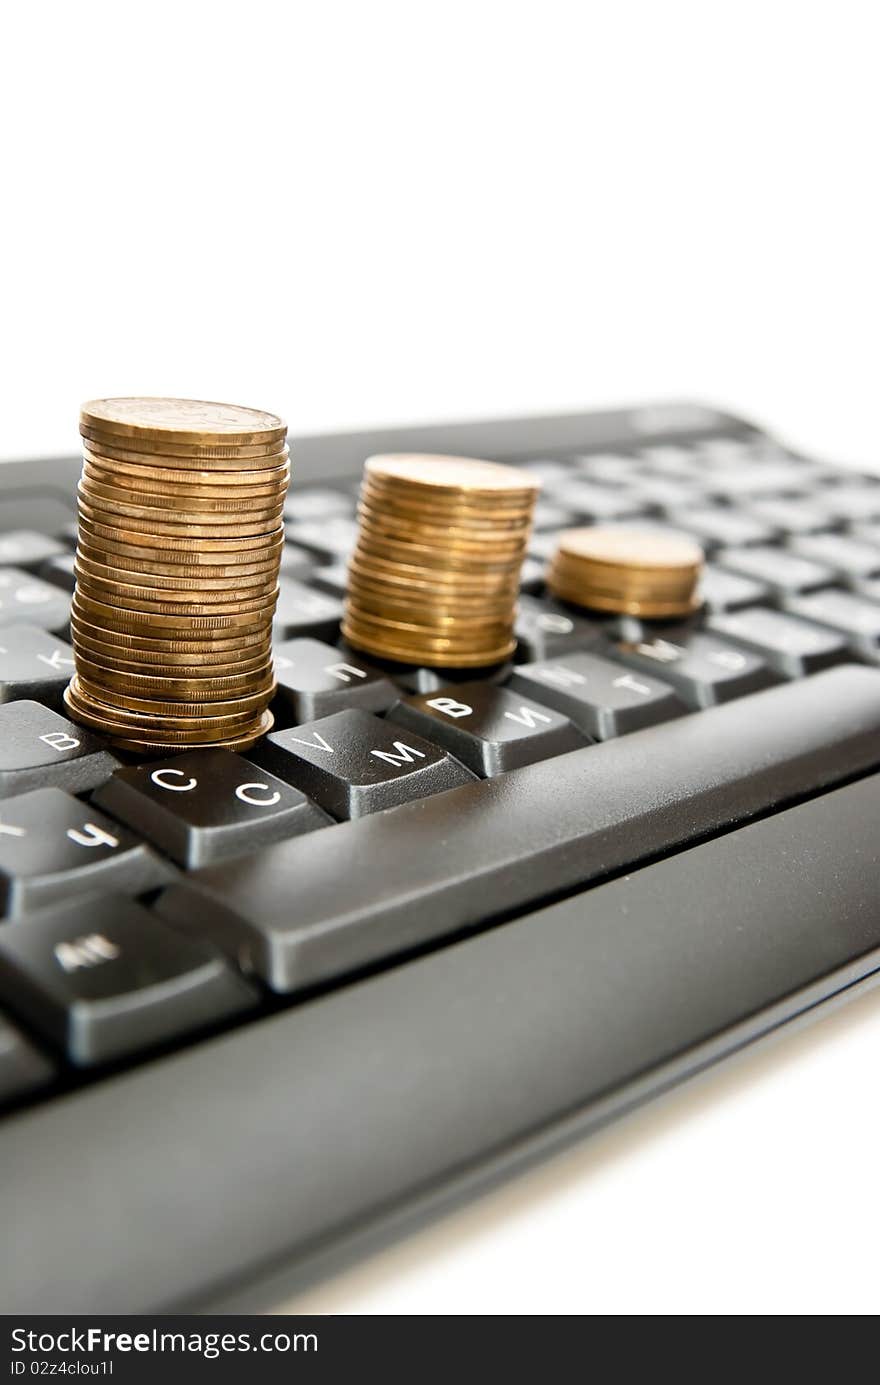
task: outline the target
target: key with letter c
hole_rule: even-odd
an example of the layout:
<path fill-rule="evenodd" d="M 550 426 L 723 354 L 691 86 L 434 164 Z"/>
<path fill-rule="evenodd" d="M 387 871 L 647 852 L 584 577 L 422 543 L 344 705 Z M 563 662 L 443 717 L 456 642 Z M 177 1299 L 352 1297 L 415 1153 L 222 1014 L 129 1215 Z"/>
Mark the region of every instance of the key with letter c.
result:
<path fill-rule="evenodd" d="M 330 819 L 302 792 L 229 751 L 205 749 L 118 771 L 94 797 L 94 802 L 138 832 L 182 866 L 196 868 L 245 853 L 330 823 Z"/>

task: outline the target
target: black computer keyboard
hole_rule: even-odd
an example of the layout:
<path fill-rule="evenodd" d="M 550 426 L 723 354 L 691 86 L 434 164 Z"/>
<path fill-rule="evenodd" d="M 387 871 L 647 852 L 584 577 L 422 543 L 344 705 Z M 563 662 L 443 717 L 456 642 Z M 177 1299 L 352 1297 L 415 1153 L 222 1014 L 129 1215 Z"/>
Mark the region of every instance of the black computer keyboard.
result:
<path fill-rule="evenodd" d="M 265 1303 L 831 998 L 871 983 L 880 959 L 880 587 L 880 480 L 796 456 L 746 423 L 703 407 L 671 405 L 612 413 L 296 439 L 276 644 L 275 731 L 247 755 L 199 749 L 151 762 L 123 761 L 64 714 L 61 694 L 73 667 L 66 632 L 73 577 L 75 458 L 0 465 L 0 1107 L 0 1224 L 4 1229 L 0 1311 L 147 1311 Z M 338 633 L 360 466 L 370 452 L 449 451 L 521 463 L 545 482 L 523 585 L 515 661 L 481 675 L 389 666 L 343 646 Z M 598 617 L 549 600 L 541 576 L 560 529 L 595 522 L 687 532 L 708 552 L 702 613 L 677 625 Z"/>

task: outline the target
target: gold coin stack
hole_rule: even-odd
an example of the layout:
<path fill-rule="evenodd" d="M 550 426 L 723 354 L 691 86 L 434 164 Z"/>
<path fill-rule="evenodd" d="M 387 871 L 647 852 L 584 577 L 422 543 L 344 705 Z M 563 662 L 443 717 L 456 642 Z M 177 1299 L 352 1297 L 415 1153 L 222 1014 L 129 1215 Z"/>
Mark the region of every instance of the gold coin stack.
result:
<path fill-rule="evenodd" d="M 78 534 L 71 625 L 76 671 L 64 695 L 73 718 L 109 737 L 116 748 L 142 754 L 211 746 L 245 750 L 273 725 L 268 705 L 274 690 L 271 638 L 283 537 L 282 513 L 289 477 L 286 425 L 272 414 L 236 406 L 188 400 L 123 398 L 90 401 L 79 416 L 85 457 L 78 492 Z"/>
<path fill-rule="evenodd" d="M 489 666 L 505 659 L 516 648 L 513 633 L 521 563 L 525 555 L 539 482 L 526 472 L 490 462 L 455 457 L 402 455 L 374 456 L 366 461 L 359 508 L 359 534 L 350 567 L 342 632 L 352 646 L 386 659 L 411 664 L 464 668 Z"/>
<path fill-rule="evenodd" d="M 703 554 L 699 545 L 685 537 L 609 527 L 589 527 L 570 530 L 562 534 L 547 574 L 547 586 L 554 595 L 568 602 L 591 609 L 652 619 L 686 616 L 700 606 L 697 588 L 703 562 Z"/>

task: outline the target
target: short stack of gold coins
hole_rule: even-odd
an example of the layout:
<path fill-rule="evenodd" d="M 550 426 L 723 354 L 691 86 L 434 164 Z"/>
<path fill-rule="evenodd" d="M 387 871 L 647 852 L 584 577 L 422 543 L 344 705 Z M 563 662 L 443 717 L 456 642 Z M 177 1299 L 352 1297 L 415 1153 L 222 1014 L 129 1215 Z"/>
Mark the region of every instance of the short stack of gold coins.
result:
<path fill-rule="evenodd" d="M 78 534 L 71 625 L 76 670 L 64 697 L 75 720 L 108 736 L 115 748 L 143 755 L 211 745 L 244 750 L 273 726 L 268 706 L 274 690 L 271 637 L 283 540 L 282 512 L 290 473 L 285 423 L 275 415 L 238 406 L 177 399 L 123 398 L 90 401 L 82 407 L 83 469 L 78 491 Z"/>
<path fill-rule="evenodd" d="M 409 664 L 459 668 L 484 667 L 504 661 L 516 647 L 513 633 L 521 565 L 526 552 L 539 482 L 526 471 L 486 461 L 453 457 L 405 454 L 369 457 L 365 466 L 358 513 L 360 530 L 348 573 L 348 589 L 342 631 L 347 641 L 358 649 L 389 660 Z"/>
<path fill-rule="evenodd" d="M 698 583 L 703 564 L 703 553 L 699 545 L 687 537 L 624 528 L 599 526 L 564 531 L 547 572 L 547 586 L 556 597 L 589 609 L 651 619 L 666 619 L 685 616 L 699 607 Z"/>

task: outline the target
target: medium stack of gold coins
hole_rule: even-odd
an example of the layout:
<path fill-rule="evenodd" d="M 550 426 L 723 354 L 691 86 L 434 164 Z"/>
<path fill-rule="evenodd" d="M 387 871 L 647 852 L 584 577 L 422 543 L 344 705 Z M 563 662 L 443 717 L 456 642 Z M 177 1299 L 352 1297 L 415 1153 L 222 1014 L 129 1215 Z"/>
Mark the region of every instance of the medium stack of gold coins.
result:
<path fill-rule="evenodd" d="M 342 630 L 351 645 L 380 657 L 410 664 L 464 668 L 488 666 L 502 661 L 515 649 L 513 630 L 521 565 L 526 549 L 539 482 L 527 472 L 490 462 L 453 457 L 418 455 L 373 456 L 366 462 L 359 509 L 359 536 L 349 569 L 348 593 Z"/>
<path fill-rule="evenodd" d="M 78 493 L 78 534 L 71 625 L 76 670 L 64 697 L 74 719 L 106 735 L 118 749 L 144 754 L 211 745 L 243 750 L 273 726 L 268 704 L 274 690 L 271 638 L 283 538 L 282 511 L 289 478 L 286 426 L 277 416 L 242 407 L 188 400 L 123 398 L 92 401 L 82 407 L 80 422 L 85 457 Z"/>
<path fill-rule="evenodd" d="M 700 605 L 697 589 L 703 562 L 702 549 L 689 538 L 611 527 L 589 527 L 570 530 L 562 534 L 547 574 L 547 586 L 552 593 L 565 601 L 592 609 L 652 619 L 684 617 Z"/>

